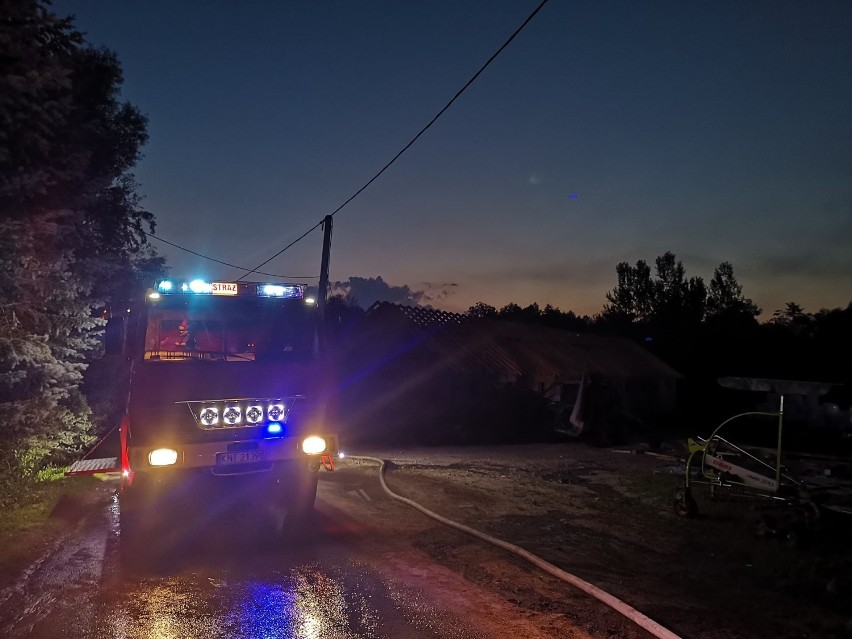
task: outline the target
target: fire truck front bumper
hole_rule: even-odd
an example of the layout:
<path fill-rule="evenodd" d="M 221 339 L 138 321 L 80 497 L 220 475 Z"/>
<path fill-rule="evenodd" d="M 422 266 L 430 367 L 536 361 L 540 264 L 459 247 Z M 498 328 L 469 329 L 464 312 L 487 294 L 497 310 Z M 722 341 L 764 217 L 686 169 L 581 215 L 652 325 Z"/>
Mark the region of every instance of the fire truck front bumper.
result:
<path fill-rule="evenodd" d="M 217 442 L 158 448 L 129 448 L 130 470 L 123 475 L 121 501 L 122 522 L 132 513 L 142 513 L 145 518 L 182 517 L 196 511 L 207 514 L 220 511 L 239 511 L 247 506 L 312 504 L 316 493 L 318 470 L 332 470 L 337 450 L 334 438 L 325 438 L 326 445 L 321 452 L 319 443 L 314 442 L 314 453 L 304 453 L 301 440 L 290 439 Z"/>
<path fill-rule="evenodd" d="M 200 470 L 215 476 L 232 476 L 268 472 L 281 463 L 300 464 L 313 470 L 323 469 L 333 470 L 333 460 L 337 455 L 337 441 L 335 437 L 313 435 L 301 438 L 286 438 L 234 440 L 184 444 L 171 444 L 128 447 L 129 473 L 135 475 L 142 473 L 154 476 L 161 474 L 171 474 L 176 471 Z"/>

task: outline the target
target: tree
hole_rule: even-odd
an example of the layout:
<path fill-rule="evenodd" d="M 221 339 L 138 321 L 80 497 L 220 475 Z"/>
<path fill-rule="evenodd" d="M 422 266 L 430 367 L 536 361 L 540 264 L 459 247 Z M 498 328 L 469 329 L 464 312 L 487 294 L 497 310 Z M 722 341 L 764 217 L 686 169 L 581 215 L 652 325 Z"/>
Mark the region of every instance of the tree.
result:
<path fill-rule="evenodd" d="M 634 267 L 625 262 L 619 263 L 616 268 L 618 280 L 617 286 L 605 296 L 608 302 L 602 313 L 602 322 L 623 330 L 636 325 L 655 329 L 664 333 L 678 332 L 699 325 L 704 316 L 706 291 L 702 278 L 696 277 L 687 279 L 682 262 L 677 261 L 673 253 L 667 252 L 655 260 L 656 276 L 652 280 L 650 266 L 643 260 L 637 261 Z"/>
<path fill-rule="evenodd" d="M 153 231 L 154 216 L 140 207 L 136 184 L 130 172 L 147 137 L 144 118 L 134 106 L 118 101 L 122 72 L 114 53 L 89 47 L 68 19 L 56 16 L 39 0 L 14 0 L 4 6 L 5 15 L 0 25 L 0 96 L 0 123 L 0 304 L 0 440 L 5 466 L 37 465 L 53 452 L 77 448 L 91 438 L 90 410 L 79 389 L 87 366 L 99 350 L 103 322 L 93 311 L 114 299 L 138 292 L 144 279 L 162 272 L 163 262 L 146 242 L 145 230 Z"/>
<path fill-rule="evenodd" d="M 723 262 L 714 270 L 714 274 L 709 286 L 709 292 L 707 298 L 707 315 L 709 319 L 718 321 L 724 319 L 731 321 L 738 320 L 753 321 L 755 317 L 761 313 L 761 309 L 754 304 L 751 299 L 745 297 L 742 293 L 742 285 L 738 283 L 733 271 L 733 266 L 728 262 Z"/>
<path fill-rule="evenodd" d="M 814 317 L 810 314 L 805 312 L 803 308 L 798 304 L 794 302 L 787 302 L 783 310 L 779 309 L 774 312 L 769 324 L 778 327 L 782 327 L 793 334 L 798 335 L 802 335 L 808 333 L 814 321 Z"/>
<path fill-rule="evenodd" d="M 330 333 L 334 338 L 338 338 L 348 330 L 364 315 L 365 311 L 360 307 L 356 298 L 350 294 L 346 295 L 338 293 L 328 298 L 325 308 L 325 323 Z"/>
<path fill-rule="evenodd" d="M 479 319 L 490 318 L 495 318 L 498 316 L 498 312 L 496 308 L 492 306 L 480 301 L 468 309 L 465 314 L 470 317 Z"/>
<path fill-rule="evenodd" d="M 682 262 L 678 261 L 673 253 L 667 252 L 655 260 L 657 278 L 654 283 L 653 314 L 655 322 L 665 331 L 681 332 L 698 326 L 705 317 L 706 289 L 702 278 L 694 277 L 687 279 Z"/>
<path fill-rule="evenodd" d="M 616 267 L 618 282 L 615 288 L 606 294 L 609 304 L 605 305 L 602 315 L 604 320 L 614 323 L 646 323 L 652 318 L 654 306 L 654 287 L 651 280 L 650 269 L 643 260 L 638 260 L 635 267 L 631 267 L 627 262 L 621 262 Z"/>
<path fill-rule="evenodd" d="M 588 332 L 591 328 L 591 321 L 589 317 L 585 316 L 579 317 L 572 311 L 563 312 L 557 307 L 547 304 L 540 314 L 539 322 L 546 327 L 575 332 Z"/>
<path fill-rule="evenodd" d="M 541 311 L 537 303 L 533 303 L 522 309 L 517 303 L 509 303 L 498 311 L 498 318 L 523 323 L 534 324 L 539 322 Z"/>

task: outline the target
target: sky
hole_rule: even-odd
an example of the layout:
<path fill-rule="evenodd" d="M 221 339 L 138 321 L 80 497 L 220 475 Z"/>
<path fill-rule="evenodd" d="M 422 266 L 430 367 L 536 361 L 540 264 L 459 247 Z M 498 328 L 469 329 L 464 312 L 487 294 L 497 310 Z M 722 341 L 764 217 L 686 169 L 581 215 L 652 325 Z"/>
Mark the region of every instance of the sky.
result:
<path fill-rule="evenodd" d="M 717 264 L 730 261 L 746 295 L 764 309 L 763 320 L 792 300 L 811 312 L 852 303 L 852 3 L 845 1 L 551 1 L 438 121 L 385 173 L 334 217 L 330 277 L 348 284 L 363 306 L 384 293 L 392 301 L 413 301 L 460 313 L 474 304 L 548 304 L 583 315 L 599 313 L 616 282 L 615 265 L 675 252 L 689 275 L 710 279 Z M 122 96 L 148 117 L 149 142 L 135 171 L 145 207 L 157 216 L 156 235 L 202 254 L 250 269 L 306 232 L 364 185 L 435 115 L 538 5 L 539 0 L 386 0 L 199 2 L 60 0 L 53 11 L 76 18 L 89 43 L 115 51 L 125 72 Z M 315 284 L 320 268 L 322 234 L 318 229 L 260 270 Z M 232 280 L 243 273 L 156 242 L 176 277 Z"/>

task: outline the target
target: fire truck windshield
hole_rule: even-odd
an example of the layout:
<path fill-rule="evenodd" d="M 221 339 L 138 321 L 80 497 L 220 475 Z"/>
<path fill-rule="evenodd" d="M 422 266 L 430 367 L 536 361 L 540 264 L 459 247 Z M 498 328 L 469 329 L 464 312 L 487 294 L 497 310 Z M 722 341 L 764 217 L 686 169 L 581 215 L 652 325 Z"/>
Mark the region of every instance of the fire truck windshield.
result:
<path fill-rule="evenodd" d="M 221 297 L 176 295 L 163 297 L 149 305 L 145 341 L 144 360 L 149 361 L 216 361 L 239 362 L 268 361 L 304 361 L 312 356 L 314 347 L 314 330 L 305 304 L 300 300 L 235 297 Z"/>

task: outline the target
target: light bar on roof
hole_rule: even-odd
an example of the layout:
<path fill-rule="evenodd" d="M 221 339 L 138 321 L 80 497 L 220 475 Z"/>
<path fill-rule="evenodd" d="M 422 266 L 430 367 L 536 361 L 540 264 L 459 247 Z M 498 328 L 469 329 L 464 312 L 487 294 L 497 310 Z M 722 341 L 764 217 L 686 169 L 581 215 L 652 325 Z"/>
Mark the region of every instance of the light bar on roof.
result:
<path fill-rule="evenodd" d="M 257 291 L 258 296 L 267 297 L 292 298 L 302 298 L 302 290 L 300 286 L 290 285 L 268 284 L 262 284 L 258 286 Z"/>
<path fill-rule="evenodd" d="M 237 296 L 243 294 L 251 294 L 252 288 L 248 286 L 244 286 L 237 282 L 208 281 L 201 279 L 195 279 L 190 281 L 180 280 L 162 280 L 158 282 L 153 290 L 154 293 L 165 294 L 184 293 L 200 295 L 229 296 Z M 260 283 L 256 285 L 256 293 L 258 297 L 304 299 L 305 286 L 297 284 Z"/>
<path fill-rule="evenodd" d="M 189 290 L 194 293 L 200 294 L 201 293 L 212 293 L 212 286 L 211 284 L 200 279 L 196 279 L 189 282 Z"/>

